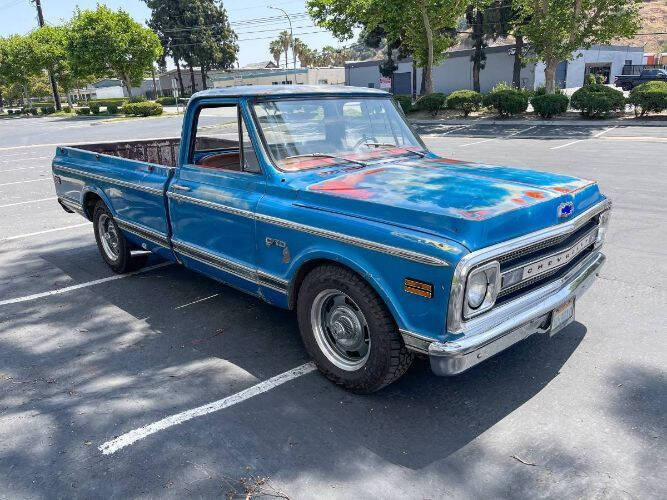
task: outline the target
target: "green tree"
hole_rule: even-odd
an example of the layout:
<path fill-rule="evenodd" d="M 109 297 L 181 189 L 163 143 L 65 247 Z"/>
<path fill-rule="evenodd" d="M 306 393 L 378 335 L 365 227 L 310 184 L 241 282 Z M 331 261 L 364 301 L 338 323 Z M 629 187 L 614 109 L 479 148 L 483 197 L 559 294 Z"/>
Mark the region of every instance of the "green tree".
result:
<path fill-rule="evenodd" d="M 424 67 L 425 93 L 433 92 L 432 71 L 433 65 L 443 60 L 447 50 L 454 42 L 448 31 L 455 26 L 457 21 L 465 11 L 468 0 L 308 0 L 307 5 L 309 14 L 317 24 L 329 30 L 342 41 L 353 36 L 355 28 L 361 28 L 370 32 L 380 26 L 385 34 L 388 45 L 393 46 L 400 45 L 404 52 L 411 53 L 420 67 Z"/>
<path fill-rule="evenodd" d="M 295 37 L 292 43 L 292 49 L 295 53 L 300 62 L 300 67 L 307 67 L 312 64 L 313 56 L 313 50 L 309 48 L 307 44 L 298 38 Z"/>
<path fill-rule="evenodd" d="M 19 35 L 13 35 L 0 40 L 0 83 L 7 87 L 16 85 L 21 89 L 26 105 L 28 100 L 29 81 L 31 77 L 39 74 L 41 70 L 32 64 L 33 53 L 30 41 L 27 36 Z"/>
<path fill-rule="evenodd" d="M 515 44 L 512 85 L 517 88 L 521 88 L 521 70 L 524 65 L 525 47 L 525 42 L 522 30 L 523 26 L 530 21 L 522 7 L 521 0 L 493 0 L 484 13 L 484 21 L 485 33 L 494 40 L 500 37 L 514 36 Z"/>
<path fill-rule="evenodd" d="M 282 45 L 279 40 L 272 40 L 269 44 L 269 50 L 277 66 L 280 67 L 280 59 L 282 55 L 283 50 Z"/>
<path fill-rule="evenodd" d="M 114 11 L 103 5 L 98 5 L 96 10 L 78 10 L 70 23 L 71 34 L 68 45 L 73 67 L 76 73 L 100 76 L 115 76 L 124 83 L 130 96 L 132 85 L 139 85 L 144 75 L 162 55 L 162 48 L 158 36 L 151 30 L 134 21 L 128 13 L 121 9 Z"/>
<path fill-rule="evenodd" d="M 285 68 L 287 69 L 289 64 L 288 61 L 288 52 L 292 44 L 292 38 L 289 32 L 284 30 L 279 33 L 277 40 L 282 48 L 283 52 L 284 52 L 286 64 Z"/>
<path fill-rule="evenodd" d="M 640 0 L 521 0 L 525 15 L 530 15 L 531 20 L 521 28 L 522 33 L 529 39 L 531 49 L 544 64 L 545 84 L 548 93 L 553 93 L 555 88 L 555 70 L 560 61 L 571 59 L 574 51 L 581 48 L 587 48 L 594 44 L 610 43 L 614 39 L 620 37 L 630 38 L 635 35 L 641 25 L 638 8 Z"/>

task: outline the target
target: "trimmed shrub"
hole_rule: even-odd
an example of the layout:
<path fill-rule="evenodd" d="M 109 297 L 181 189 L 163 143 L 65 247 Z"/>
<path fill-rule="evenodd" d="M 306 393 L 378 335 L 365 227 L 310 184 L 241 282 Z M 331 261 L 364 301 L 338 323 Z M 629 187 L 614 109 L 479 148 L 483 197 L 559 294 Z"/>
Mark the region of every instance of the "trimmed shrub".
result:
<path fill-rule="evenodd" d="M 400 106 L 403 112 L 407 113 L 411 111 L 413 107 L 412 104 L 412 100 L 411 96 L 407 95 L 394 95 L 394 99 Z"/>
<path fill-rule="evenodd" d="M 570 106 L 574 109 L 580 111 L 583 116 L 596 118 L 607 116 L 610 112 L 623 111 L 626 103 L 622 92 L 602 84 L 589 84 L 582 87 L 573 93 L 570 102 Z"/>
<path fill-rule="evenodd" d="M 89 115 L 91 110 L 90 107 L 81 107 L 76 109 L 76 114 L 79 115 Z"/>
<path fill-rule="evenodd" d="M 449 109 L 454 109 L 463 112 L 464 116 L 467 117 L 471 111 L 477 110 L 481 107 L 483 98 L 481 94 L 472 90 L 459 90 L 454 92 L 453 92 L 447 97 L 446 104 Z"/>
<path fill-rule="evenodd" d="M 186 105 L 188 104 L 190 98 L 188 97 L 182 97 L 178 99 L 179 104 Z"/>
<path fill-rule="evenodd" d="M 484 97 L 484 105 L 493 107 L 498 111 L 499 115 L 504 117 L 519 114 L 525 112 L 528 106 L 528 96 L 524 91 L 513 89 L 501 89 L 497 91 L 495 87 L 492 91 Z"/>
<path fill-rule="evenodd" d="M 14 110 L 10 109 L 8 109 L 7 112 L 8 115 L 12 115 L 14 114 Z"/>
<path fill-rule="evenodd" d="M 90 104 L 90 110 L 93 115 L 99 115 L 100 113 L 100 105 L 97 103 L 94 103 Z"/>
<path fill-rule="evenodd" d="M 148 101 L 146 97 L 142 96 L 130 96 L 128 100 L 129 103 L 137 103 L 146 102 Z"/>
<path fill-rule="evenodd" d="M 172 96 L 169 96 L 165 97 L 160 97 L 154 100 L 158 103 L 164 106 L 176 105 L 176 98 Z"/>
<path fill-rule="evenodd" d="M 535 112 L 543 119 L 550 119 L 554 116 L 566 112 L 569 104 L 569 98 L 564 94 L 556 93 L 558 94 L 535 94 L 530 100 Z"/>
<path fill-rule="evenodd" d="M 429 112 L 432 116 L 436 116 L 438 111 L 443 108 L 447 98 L 446 94 L 438 93 L 433 93 L 422 96 L 414 103 L 413 109 L 417 111 L 425 111 Z"/>
<path fill-rule="evenodd" d="M 633 105 L 641 110 L 640 115 L 643 116 L 647 113 L 652 112 L 660 113 L 667 108 L 667 82 L 659 81 L 650 81 L 641 84 L 631 90 L 627 102 Z"/>
<path fill-rule="evenodd" d="M 39 112 L 38 108 L 34 107 L 32 107 L 27 109 L 28 113 L 32 115 L 32 116 L 36 116 L 40 113 Z"/>
<path fill-rule="evenodd" d="M 136 103 L 129 103 L 123 106 L 122 110 L 126 115 L 141 116 L 157 116 L 162 114 L 163 110 L 162 106 L 158 103 L 154 102 L 140 102 Z"/>
<path fill-rule="evenodd" d="M 117 114 L 119 111 L 119 106 L 116 104 L 109 104 L 106 106 L 107 112 L 110 116 L 111 115 Z"/>
<path fill-rule="evenodd" d="M 53 114 L 56 111 L 55 106 L 51 105 L 49 105 L 41 108 L 41 110 L 42 114 L 47 115 Z"/>
<path fill-rule="evenodd" d="M 110 104 L 114 104 L 120 107 L 127 102 L 127 98 L 109 98 L 107 99 L 94 99 L 87 102 L 91 105 L 96 104 L 102 107 L 106 107 L 110 105 Z"/>
<path fill-rule="evenodd" d="M 69 105 L 67 105 L 62 107 L 62 111 L 65 113 L 71 113 L 72 109 Z"/>

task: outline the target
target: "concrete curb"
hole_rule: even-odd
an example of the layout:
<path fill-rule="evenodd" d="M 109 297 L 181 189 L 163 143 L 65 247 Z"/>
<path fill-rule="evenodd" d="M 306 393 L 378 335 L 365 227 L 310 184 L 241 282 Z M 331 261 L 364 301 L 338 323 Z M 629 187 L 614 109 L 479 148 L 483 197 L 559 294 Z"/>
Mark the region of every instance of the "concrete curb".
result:
<path fill-rule="evenodd" d="M 568 126 L 583 127 L 626 126 L 649 127 L 667 127 L 667 120 L 660 121 L 628 119 L 622 120 L 615 119 L 605 120 L 531 120 L 477 119 L 422 119 L 412 120 L 407 118 L 412 124 L 421 125 L 506 125 L 533 126 Z"/>

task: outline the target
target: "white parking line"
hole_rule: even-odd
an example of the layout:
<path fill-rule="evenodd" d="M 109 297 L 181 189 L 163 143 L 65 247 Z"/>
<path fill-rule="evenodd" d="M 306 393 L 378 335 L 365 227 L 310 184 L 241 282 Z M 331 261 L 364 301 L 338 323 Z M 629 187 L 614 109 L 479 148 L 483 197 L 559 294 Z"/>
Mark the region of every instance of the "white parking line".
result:
<path fill-rule="evenodd" d="M 61 294 L 107 282 L 125 278 L 131 276 L 167 266 L 173 264 L 170 262 L 166 262 L 143 268 L 136 271 L 125 274 L 121 274 L 108 277 L 54 290 L 6 300 L 0 301 L 0 306 L 17 303 L 35 300 L 41 298 Z"/>
<path fill-rule="evenodd" d="M 496 137 L 479 141 L 474 142 L 461 145 L 460 147 L 465 147 L 469 146 L 483 143 L 497 140 L 502 139 L 504 139 L 515 136 L 522 133 L 532 129 L 536 128 L 536 126 L 532 126 L 527 128 L 507 135 L 502 137 Z"/>
<path fill-rule="evenodd" d="M 568 143 L 550 148 L 548 149 L 555 150 L 562 148 L 581 142 L 583 142 L 590 139 L 590 138 L 585 138 L 587 139 L 583 139 L 572 141 Z M 617 126 L 613 126 L 611 127 L 606 129 L 592 136 L 591 138 L 598 138 L 599 137 L 613 129 L 617 128 Z"/>
<path fill-rule="evenodd" d="M 87 226 L 91 223 L 89 222 L 73 225 L 55 228 L 36 232 L 23 234 L 4 238 L 0 238 L 0 241 L 7 241 L 19 239 L 48 233 L 55 232 L 68 229 L 76 228 L 84 226 Z"/>
<path fill-rule="evenodd" d="M 216 293 L 207 297 L 190 302 L 176 307 L 173 309 L 176 310 L 181 309 L 191 305 L 197 304 L 215 297 L 219 295 L 220 294 Z"/>
<path fill-rule="evenodd" d="M 22 167 L 18 168 L 4 170 L 0 170 L 0 173 L 5 173 L 9 172 L 20 171 L 30 169 L 34 169 L 50 167 L 50 165 L 41 165 L 39 166 Z"/>
<path fill-rule="evenodd" d="M 50 201 L 58 199 L 55 197 L 51 197 L 49 198 L 48 198 L 33 200 L 18 202 L 9 204 L 1 205 L 0 204 L 0 208 L 4 208 L 9 207 L 26 204 L 35 203 L 46 201 Z"/>
<path fill-rule="evenodd" d="M 0 186 L 16 185 L 17 184 L 27 183 L 43 181 L 50 181 L 51 179 L 49 176 L 48 178 L 44 178 L 29 180 L 19 181 L 4 183 L 0 183 Z"/>
<path fill-rule="evenodd" d="M 192 419 L 230 407 L 258 395 L 266 392 L 287 382 L 316 370 L 314 363 L 309 362 L 257 384 L 235 394 L 196 408 L 172 415 L 148 425 L 135 429 L 102 444 L 97 448 L 105 455 L 112 454 L 150 435 L 173 426 L 181 424 Z"/>
<path fill-rule="evenodd" d="M 1 159 L 3 157 L 0 157 L 0 163 L 4 163 L 17 162 L 31 160 L 41 159 L 54 158 L 52 157 L 54 156 L 51 155 L 47 156 L 32 157 L 22 158 L 17 158 L 9 160 L 5 160 Z"/>

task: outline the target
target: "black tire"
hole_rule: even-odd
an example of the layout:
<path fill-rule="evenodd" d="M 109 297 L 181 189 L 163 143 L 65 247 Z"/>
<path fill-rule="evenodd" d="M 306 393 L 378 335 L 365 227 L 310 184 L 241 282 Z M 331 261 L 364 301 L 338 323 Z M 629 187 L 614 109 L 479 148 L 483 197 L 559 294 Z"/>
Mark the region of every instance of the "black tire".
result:
<path fill-rule="evenodd" d="M 147 254 L 132 256 L 131 251 L 134 247 L 124 236 L 106 205 L 100 199 L 94 208 L 93 217 L 94 232 L 98 248 L 102 257 L 109 267 L 115 272 L 121 274 L 136 270 L 144 266 L 148 258 Z M 100 227 L 105 224 L 116 236 L 112 250 L 105 249 L 105 245 L 102 241 L 103 236 L 100 231 Z M 99 223 L 104 218 L 104 224 Z"/>
<path fill-rule="evenodd" d="M 331 264 L 317 267 L 306 276 L 298 292 L 297 313 L 300 332 L 306 348 L 321 372 L 333 382 L 353 392 L 365 394 L 374 392 L 392 383 L 402 376 L 412 364 L 413 354 L 406 349 L 394 320 L 383 301 L 364 279 L 347 268 Z M 368 339 L 368 347 L 365 359 L 358 361 L 363 364 L 351 368 L 343 369 L 332 361 L 332 355 L 326 353 L 318 343 L 318 335 L 313 324 L 313 315 L 320 317 L 316 314 L 318 297 L 330 291 L 338 291 L 349 298 L 360 311 L 365 322 Z M 334 335 L 328 329 L 330 337 Z M 324 327 L 318 331 L 326 331 Z"/>

